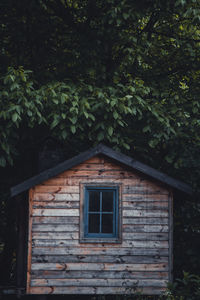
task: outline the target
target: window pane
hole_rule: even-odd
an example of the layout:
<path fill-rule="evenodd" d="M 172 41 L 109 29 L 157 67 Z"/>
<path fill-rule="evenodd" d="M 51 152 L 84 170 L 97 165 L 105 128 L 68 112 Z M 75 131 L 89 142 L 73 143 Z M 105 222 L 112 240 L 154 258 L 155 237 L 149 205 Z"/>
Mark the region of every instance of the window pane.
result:
<path fill-rule="evenodd" d="M 113 233 L 113 214 L 102 214 L 102 233 Z"/>
<path fill-rule="evenodd" d="M 113 193 L 115 192 L 111 191 L 103 191 L 102 194 L 102 211 L 108 212 L 112 212 L 113 210 Z"/>
<path fill-rule="evenodd" d="M 89 214 L 89 224 L 88 233 L 99 233 L 100 231 L 100 214 Z"/>
<path fill-rule="evenodd" d="M 96 212 L 100 211 L 100 192 L 98 191 L 89 191 L 89 211 L 98 211 Z"/>

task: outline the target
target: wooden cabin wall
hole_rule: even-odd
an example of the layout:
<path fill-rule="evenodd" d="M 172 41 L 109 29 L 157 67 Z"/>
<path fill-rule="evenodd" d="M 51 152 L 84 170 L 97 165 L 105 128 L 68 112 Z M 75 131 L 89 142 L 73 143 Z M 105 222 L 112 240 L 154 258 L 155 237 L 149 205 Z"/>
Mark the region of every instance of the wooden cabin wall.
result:
<path fill-rule="evenodd" d="M 170 191 L 166 188 L 120 165 L 105 157 L 97 156 L 37 186 L 30 191 L 29 247 L 28 260 L 27 293 L 32 294 L 132 294 L 137 290 L 145 294 L 159 294 L 164 291 L 170 278 L 171 266 L 171 259 L 170 255 L 171 241 L 169 230 L 169 212 L 171 200 Z M 79 243 L 80 217 L 80 183 L 88 183 L 119 183 L 122 187 L 122 244 L 96 243 Z"/>

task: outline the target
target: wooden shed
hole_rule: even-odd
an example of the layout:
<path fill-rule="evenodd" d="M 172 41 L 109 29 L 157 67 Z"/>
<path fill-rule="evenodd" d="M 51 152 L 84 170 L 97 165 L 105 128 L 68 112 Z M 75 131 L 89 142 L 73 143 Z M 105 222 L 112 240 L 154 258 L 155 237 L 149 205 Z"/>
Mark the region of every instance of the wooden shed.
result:
<path fill-rule="evenodd" d="M 21 214 L 19 226 L 18 266 L 17 271 L 18 287 L 22 287 L 25 279 L 26 294 L 133 294 L 138 291 L 144 294 L 154 295 L 164 293 L 168 281 L 172 280 L 173 259 L 172 254 L 172 236 L 173 232 L 172 211 L 173 193 L 177 190 L 189 194 L 193 193 L 189 186 L 127 156 L 115 151 L 103 145 L 99 145 L 94 148 L 78 155 L 15 186 L 11 190 L 12 197 L 17 197 L 21 204 L 19 210 Z M 27 207 L 27 201 L 29 210 L 27 222 L 28 226 L 27 235 L 24 229 L 24 218 Z"/>

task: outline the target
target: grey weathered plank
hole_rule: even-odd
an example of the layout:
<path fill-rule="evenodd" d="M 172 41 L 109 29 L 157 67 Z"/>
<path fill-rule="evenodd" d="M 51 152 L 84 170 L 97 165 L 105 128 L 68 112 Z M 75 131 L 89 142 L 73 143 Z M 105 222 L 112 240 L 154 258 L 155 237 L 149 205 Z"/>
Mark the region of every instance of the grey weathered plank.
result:
<path fill-rule="evenodd" d="M 67 286 L 71 286 L 94 287 L 122 287 L 120 286 L 127 287 L 131 287 L 135 286 L 142 287 L 166 287 L 166 281 L 164 280 L 148 279 L 149 280 L 143 279 L 138 280 L 128 279 L 130 280 L 124 279 L 89 279 L 91 280 L 83 279 L 33 279 L 31 282 L 31 286 L 55 286 L 53 287 L 60 286 L 64 287 Z"/>
<path fill-rule="evenodd" d="M 104 247 L 99 247 L 99 245 L 95 246 L 97 247 L 91 247 L 89 248 L 77 246 L 77 247 L 71 246 L 73 247 L 37 247 L 33 248 L 33 255 L 94 255 L 98 256 L 103 255 L 119 255 L 119 249 L 117 248 L 112 247 L 112 245 Z M 144 248 L 132 248 L 128 247 L 130 248 L 120 248 L 120 255 L 145 255 L 164 256 L 168 256 L 169 253 L 167 249 Z"/>
<path fill-rule="evenodd" d="M 156 233 L 163 232 L 168 232 L 169 230 L 169 226 L 167 225 L 146 225 L 140 224 L 142 225 L 135 225 L 129 224 L 127 225 L 123 225 L 123 232 L 139 232 L 137 233 L 143 232 L 147 232 L 145 233 L 152 232 Z"/>
<path fill-rule="evenodd" d="M 51 201 L 49 202 L 56 201 L 78 201 L 79 199 L 79 193 L 65 193 L 61 194 L 57 193 L 49 193 L 45 192 L 47 193 L 34 193 L 34 201 Z"/>
<path fill-rule="evenodd" d="M 33 232 L 44 232 L 51 233 L 52 236 L 53 234 L 55 238 L 57 237 L 57 233 L 53 233 L 56 232 L 65 232 L 65 235 L 68 232 L 78 232 L 79 230 L 79 225 L 77 224 L 64 224 L 66 225 L 59 224 L 55 224 L 51 225 L 47 224 L 33 224 L 32 228 Z"/>
<path fill-rule="evenodd" d="M 90 271 L 88 270 L 117 271 L 147 271 L 145 270 L 152 271 L 167 271 L 169 266 L 165 263 L 144 264 L 122 264 L 102 263 L 98 263 L 100 264 L 94 263 L 33 263 L 32 265 L 32 269 L 30 270 L 60 270 L 64 271 L 77 270 L 83 270 Z"/>
<path fill-rule="evenodd" d="M 169 193 L 170 192 L 166 189 L 160 188 L 158 186 L 147 184 L 149 185 L 142 185 L 138 186 L 132 185 L 125 185 L 123 189 L 123 193 L 126 194 L 139 194 L 143 195 L 147 194 L 152 195 L 156 194 L 163 195 L 168 195 Z"/>
<path fill-rule="evenodd" d="M 157 256 L 136 256 L 108 255 L 100 255 L 98 256 L 94 255 L 36 255 L 32 256 L 32 263 L 41 263 L 45 262 L 52 263 L 77 263 L 81 262 L 92 263 L 167 263 L 168 261 L 168 257 L 164 256 L 163 257 Z"/>
<path fill-rule="evenodd" d="M 66 227 L 65 232 L 58 232 L 53 231 L 53 232 L 48 231 L 44 232 L 40 232 L 36 230 L 38 232 L 33 232 L 32 236 L 34 240 L 38 239 L 42 240 L 43 239 L 53 240 L 57 239 L 66 240 L 78 240 L 79 238 L 79 232 L 77 228 L 75 232 L 71 232 L 74 225 L 70 225 L 68 229 Z M 122 235 L 125 243 L 125 240 L 137 241 L 162 241 L 160 240 L 167 241 L 168 239 L 168 233 L 150 233 L 152 232 L 144 233 L 134 233 L 126 232 Z M 49 228 L 53 228 L 50 225 Z M 57 228 L 58 230 L 59 231 L 59 228 Z"/>
<path fill-rule="evenodd" d="M 42 209 L 47 208 L 51 208 L 62 209 L 71 208 L 71 209 L 75 208 L 79 208 L 79 202 L 77 201 L 65 201 L 59 202 L 61 201 L 57 202 L 53 201 L 49 202 L 39 201 L 34 201 L 33 204 L 33 209 L 41 208 Z"/>
<path fill-rule="evenodd" d="M 149 225 L 153 224 L 160 225 L 164 224 L 168 225 L 168 218 L 166 217 L 160 217 L 154 216 L 156 217 L 123 217 L 123 221 L 122 219 L 123 224 L 131 224 L 135 225 L 138 224 Z"/>
<path fill-rule="evenodd" d="M 154 202 L 153 201 L 149 202 L 140 202 L 128 201 L 123 201 L 123 209 L 148 209 L 155 210 L 153 209 L 162 210 L 166 210 L 168 207 L 168 202 L 165 201 L 161 202 L 160 201 Z"/>
<path fill-rule="evenodd" d="M 162 240 L 167 241 L 168 239 L 168 233 L 154 233 L 150 232 L 146 233 L 136 233 L 124 232 L 123 235 L 123 239 L 135 241 L 135 240 L 142 241 L 144 240 L 149 241 L 160 241 Z"/>
<path fill-rule="evenodd" d="M 79 217 L 77 216 L 34 216 L 33 219 L 33 224 L 79 224 Z M 124 217 L 122 221 L 124 225 L 125 224 L 130 224 L 135 225 L 139 224 L 144 225 L 168 225 L 168 218 L 156 217 L 132 217 L 134 218 L 128 217 Z"/>
<path fill-rule="evenodd" d="M 58 278 L 83 278 L 87 279 L 94 278 L 119 279 L 162 279 L 168 281 L 168 272 L 146 271 L 69 271 L 69 272 L 57 270 L 49 271 L 38 270 L 36 271 L 32 271 L 31 274 L 32 278 L 34 279 L 38 278 L 45 279 L 53 278 L 51 279 Z"/>
<path fill-rule="evenodd" d="M 79 216 L 79 209 L 34 209 L 33 212 L 33 216 Z"/>
<path fill-rule="evenodd" d="M 33 217 L 33 224 L 39 224 L 37 225 L 48 224 L 52 225 L 59 224 L 79 224 L 79 218 L 77 215 L 76 217 L 70 216 L 52 216 L 35 216 L 37 217 Z"/>
<path fill-rule="evenodd" d="M 159 295 L 163 293 L 166 289 L 167 288 L 155 287 L 145 287 L 141 288 L 133 287 L 31 287 L 29 293 L 30 294 L 74 294 L 79 295 L 83 294 L 102 295 L 116 294 L 121 295 L 125 295 L 138 293 L 138 292 L 144 295 Z"/>
<path fill-rule="evenodd" d="M 126 217 L 168 217 L 168 211 L 152 210 L 124 210 L 123 208 L 123 216 Z"/>
<path fill-rule="evenodd" d="M 138 193 L 131 194 L 127 194 L 123 193 L 123 197 L 124 201 L 129 202 L 127 201 L 142 202 L 147 202 L 154 201 L 152 202 L 163 201 L 167 201 L 168 197 L 167 195 L 163 194 L 136 194 Z"/>
<path fill-rule="evenodd" d="M 125 247 L 148 248 L 158 248 L 156 249 L 163 248 L 169 248 L 168 241 L 134 241 L 128 240 L 130 241 L 123 241 L 120 248 Z M 42 247 L 42 246 L 46 247 L 50 246 L 54 247 L 79 246 L 79 240 L 33 240 L 32 246 L 35 247 Z M 84 248 L 96 247 L 94 246 L 98 244 L 98 246 L 103 248 L 104 246 L 104 244 L 99 244 L 97 240 L 97 243 L 87 243 L 87 246 Z M 119 244 L 112 244 L 113 249 L 114 247 L 119 249 Z"/>
<path fill-rule="evenodd" d="M 70 232 L 37 232 L 33 232 L 32 236 L 33 240 L 43 240 L 41 239 L 52 240 L 56 239 L 63 240 L 78 240 L 79 238 L 79 232 L 76 228 L 76 232 L 71 232 L 71 229 Z"/>
<path fill-rule="evenodd" d="M 74 193 L 79 193 L 79 187 L 77 186 L 53 186 L 41 185 L 37 185 L 36 187 L 35 185 L 34 192 L 37 193 L 45 193 L 56 194 L 61 193 L 59 194 Z"/>

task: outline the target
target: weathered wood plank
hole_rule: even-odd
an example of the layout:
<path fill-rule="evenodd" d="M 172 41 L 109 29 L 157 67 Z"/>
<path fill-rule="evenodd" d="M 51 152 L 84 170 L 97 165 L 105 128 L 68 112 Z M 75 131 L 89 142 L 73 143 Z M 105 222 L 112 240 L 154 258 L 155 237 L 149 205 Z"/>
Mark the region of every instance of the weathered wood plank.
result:
<path fill-rule="evenodd" d="M 34 209 L 32 213 L 34 217 L 35 216 L 79 216 L 79 209 Z"/>
<path fill-rule="evenodd" d="M 58 232 L 64 232 L 66 233 L 61 233 L 65 236 L 68 232 L 79 232 L 79 226 L 75 224 L 66 224 L 64 225 L 60 224 L 56 224 L 52 225 L 46 224 L 41 225 L 39 224 L 33 224 L 32 229 L 33 227 L 33 232 L 37 232 L 41 233 L 43 232 L 52 233 L 50 234 L 55 236 L 53 237 L 57 237 Z M 57 233 L 54 233 L 55 232 Z"/>
<path fill-rule="evenodd" d="M 47 216 L 43 216 L 39 217 L 33 217 L 33 224 L 39 224 L 37 225 L 48 224 L 52 225 L 55 224 L 79 224 L 79 217 L 65 216 L 60 216 L 62 217 L 56 216 L 57 217 Z"/>
<path fill-rule="evenodd" d="M 79 170 L 82 171 L 92 170 L 97 171 L 109 170 L 126 171 L 126 168 L 123 166 L 116 163 L 106 162 L 102 163 L 82 163 L 70 169 L 70 170 L 79 171 Z"/>
<path fill-rule="evenodd" d="M 33 248 L 33 255 L 82 255 L 80 256 L 87 255 L 94 255 L 98 256 L 103 255 L 119 255 L 119 248 L 115 248 L 111 245 L 107 245 L 104 247 L 99 247 L 99 245 L 96 245 L 96 247 L 89 247 L 91 248 L 81 247 L 80 245 L 76 247 L 72 246 L 73 247 L 37 247 Z M 168 256 L 169 253 L 167 249 L 144 248 L 132 248 L 128 247 L 130 248 L 120 248 L 120 255 L 128 255 L 126 256 L 135 255 L 146 255 L 151 256 L 149 255 L 158 256 Z"/>
<path fill-rule="evenodd" d="M 124 201 L 129 202 L 127 201 L 142 202 L 147 202 L 151 201 L 155 202 L 157 201 L 161 202 L 162 201 L 166 201 L 168 200 L 168 196 L 164 194 L 136 194 L 138 193 L 131 194 L 127 194 L 123 193 L 123 197 Z"/>
<path fill-rule="evenodd" d="M 61 193 L 59 194 L 68 193 L 79 193 L 79 187 L 77 186 L 54 186 L 40 185 L 36 185 L 34 189 L 35 193 L 58 193 L 56 194 Z"/>
<path fill-rule="evenodd" d="M 168 217 L 168 211 L 161 210 L 163 211 L 157 210 L 124 210 L 123 208 L 123 216 L 126 217 L 160 217 L 158 218 L 163 217 Z"/>
<path fill-rule="evenodd" d="M 139 232 L 137 233 L 143 232 L 147 232 L 145 233 L 152 232 L 156 233 L 163 232 L 168 232 L 169 230 L 169 226 L 167 225 L 138 225 L 134 225 L 130 224 L 132 225 L 123 225 L 123 232 Z"/>
<path fill-rule="evenodd" d="M 130 202 L 123 201 L 123 209 L 148 209 L 155 210 L 153 209 L 166 210 L 168 207 L 168 202 L 159 202 L 161 201 L 153 202 L 154 201 L 150 202 L 149 201 L 144 202 L 140 202 L 128 201 Z"/>
<path fill-rule="evenodd" d="M 123 239 L 125 240 L 129 240 L 136 241 L 134 240 L 143 241 L 143 240 L 150 241 L 162 241 L 160 240 L 167 241 L 168 239 L 168 233 L 150 233 L 152 232 L 144 233 L 136 233 L 124 232 L 123 235 Z"/>
<path fill-rule="evenodd" d="M 136 286 L 141 287 L 166 287 L 166 281 L 164 280 L 148 279 L 150 280 L 143 279 L 137 280 L 129 279 L 131 280 L 123 279 L 89 279 L 91 280 L 83 279 L 33 279 L 31 282 L 31 286 L 55 286 L 53 287 L 60 286 L 64 287 L 67 286 L 71 286 L 94 287 L 119 287 L 123 286 L 130 287 Z"/>
<path fill-rule="evenodd" d="M 43 216 L 39 217 L 33 217 L 33 223 L 36 224 L 51 224 L 49 225 L 58 224 L 79 224 L 79 219 L 78 217 L 68 216 L 54 216 L 56 217 L 48 216 Z M 123 218 L 123 224 L 126 225 L 157 225 L 168 225 L 168 218 L 158 218 L 160 217 L 147 218 L 133 217 L 135 218 L 126 217 L 128 218 Z"/>
<path fill-rule="evenodd" d="M 38 255 L 34 256 L 32 256 L 32 263 L 80 263 L 78 262 L 85 263 L 137 263 L 167 263 L 168 261 L 168 257 L 164 256 L 165 257 L 153 256 L 138 256 L 140 255 L 135 256 L 111 255 L 95 256 L 97 255 Z"/>
<path fill-rule="evenodd" d="M 121 245 L 120 249 L 123 247 L 128 247 L 147 248 L 158 248 L 156 249 L 163 248 L 168 248 L 168 242 L 166 241 L 134 241 L 128 240 L 130 241 L 123 241 L 123 243 Z M 55 247 L 74 246 L 79 246 L 79 240 L 33 240 L 33 244 L 32 242 L 33 247 L 42 247 L 42 246 L 46 247 L 50 246 Z M 86 245 L 87 248 L 94 247 L 96 246 L 98 242 L 97 240 L 97 243 L 86 243 L 87 247 Z M 112 247 L 118 248 L 119 250 L 119 244 L 112 244 Z M 104 247 L 104 244 L 102 243 L 100 244 L 98 244 L 99 248 Z"/>
<path fill-rule="evenodd" d="M 153 186 L 149 184 L 150 185 L 133 186 L 135 185 L 125 185 L 123 189 L 123 193 L 126 194 L 148 194 L 152 195 L 156 194 L 163 195 L 168 195 L 169 193 L 170 192 L 166 189 L 160 188 L 159 186 L 156 188 Z"/>
<path fill-rule="evenodd" d="M 60 201 L 55 202 L 51 201 L 51 202 L 38 201 L 34 201 L 33 203 L 33 207 L 34 209 L 37 208 L 58 208 L 56 209 L 64 208 L 62 209 L 71 208 L 79 208 L 79 202 L 77 201 L 64 201 L 60 202 Z"/>
<path fill-rule="evenodd" d="M 91 183 L 101 182 L 105 182 L 105 178 L 107 183 L 108 182 L 112 183 L 113 182 L 113 178 L 115 179 L 115 183 L 122 182 L 122 180 L 125 185 L 136 186 L 134 185 L 140 186 L 144 186 L 144 190 L 146 190 L 150 181 L 144 180 L 138 176 L 139 175 L 133 173 L 129 174 L 125 174 L 125 176 L 118 176 L 117 174 L 113 175 L 101 174 L 100 176 L 98 172 L 97 173 L 97 174 L 92 176 L 86 175 L 79 175 L 77 172 L 76 176 L 72 177 L 65 177 L 63 173 L 54 178 L 42 183 L 42 185 L 57 186 L 78 186 L 81 180 L 82 181 L 88 181 Z M 154 196 L 154 198 L 159 197 L 159 199 L 163 199 L 161 198 L 167 199 L 167 194 L 163 194 L 159 195 L 157 192 L 154 194 L 152 193 L 148 195 L 148 194 L 143 195 L 143 196 L 148 198 L 149 197 Z M 128 197 L 133 197 L 131 196 L 137 197 L 135 196 L 141 197 L 141 193 L 137 194 L 135 191 L 132 196 L 129 192 L 128 194 L 123 193 Z M 158 184 L 154 186 L 156 191 L 159 187 L 160 189 L 160 184 Z"/>
<path fill-rule="evenodd" d="M 86 294 L 91 294 L 96 295 L 101 294 L 99 295 L 119 294 L 123 295 L 126 294 L 134 294 L 138 292 L 144 295 L 159 295 L 163 293 L 166 289 L 167 288 L 149 287 L 138 288 L 136 287 L 85 287 L 31 287 L 29 293 L 30 294 L 79 294 L 77 295 Z"/>
<path fill-rule="evenodd" d="M 62 194 L 50 193 L 45 192 L 43 193 L 34 193 L 34 201 L 66 201 L 79 201 L 79 193 L 66 193 Z"/>
<path fill-rule="evenodd" d="M 124 223 L 122 224 L 127 224 L 138 225 L 136 224 L 150 225 L 154 224 L 155 225 L 168 225 L 168 218 L 166 217 L 157 217 L 159 216 L 151 217 L 141 217 L 137 216 L 139 217 L 124 217 L 122 221 Z"/>
<path fill-rule="evenodd" d="M 61 240 L 78 240 L 79 238 L 79 232 L 77 229 L 76 232 L 43 232 L 33 232 L 32 236 L 33 238 L 33 240 L 45 240 L 43 239 L 50 240 L 58 239 Z"/>
<path fill-rule="evenodd" d="M 64 240 L 78 240 L 79 238 L 79 232 L 77 228 L 75 232 L 71 232 L 72 230 L 71 226 L 73 227 L 73 225 L 71 225 L 69 229 L 68 227 L 64 232 L 57 232 L 53 231 L 53 232 L 48 231 L 44 232 L 40 232 L 39 230 L 33 231 L 33 232 L 32 236 L 33 240 L 59 240 L 57 239 Z M 168 239 L 168 233 L 150 233 L 152 232 L 144 233 L 131 233 L 127 232 L 129 233 L 123 233 L 123 238 L 125 243 L 125 240 L 138 241 L 167 241 Z"/>
<path fill-rule="evenodd" d="M 72 177 L 86 177 L 84 178 L 97 176 L 99 177 L 110 176 L 118 178 L 125 178 L 123 177 L 131 178 L 135 178 L 135 174 L 132 172 L 125 170 L 114 170 L 110 169 L 94 170 L 90 169 L 92 170 L 69 170 L 58 175 L 58 177 L 66 177 L 64 178 Z"/>
<path fill-rule="evenodd" d="M 68 271 L 70 272 L 62 271 L 54 271 L 50 271 L 36 270 L 38 271 L 33 271 L 32 270 L 31 275 L 33 279 L 39 278 L 43 279 L 58 278 L 56 279 L 63 278 L 83 278 L 87 279 L 94 278 L 99 279 L 101 278 L 112 279 L 160 279 L 168 281 L 168 272 L 162 272 L 152 271 L 154 272 L 146 271 L 135 271 L 137 272 L 131 271 Z"/>
<path fill-rule="evenodd" d="M 90 270 L 117 271 L 147 271 L 145 270 L 152 271 L 167 271 L 168 267 L 166 263 L 143 264 L 122 264 L 102 263 L 98 263 L 100 264 L 94 263 L 62 263 L 64 264 L 58 263 L 33 263 L 32 266 L 32 270 L 64 270 L 68 271 L 73 270 L 84 270 L 88 271 Z"/>

